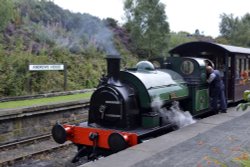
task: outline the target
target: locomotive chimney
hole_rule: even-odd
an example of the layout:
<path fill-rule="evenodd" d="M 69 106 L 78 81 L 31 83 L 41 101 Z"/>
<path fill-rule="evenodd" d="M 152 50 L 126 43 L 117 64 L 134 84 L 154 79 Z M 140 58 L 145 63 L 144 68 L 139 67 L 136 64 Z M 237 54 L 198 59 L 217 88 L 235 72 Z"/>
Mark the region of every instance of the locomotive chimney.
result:
<path fill-rule="evenodd" d="M 108 55 L 107 58 L 107 72 L 108 82 L 111 83 L 115 83 L 119 80 L 120 64 L 120 57 L 118 56 L 112 55 Z"/>

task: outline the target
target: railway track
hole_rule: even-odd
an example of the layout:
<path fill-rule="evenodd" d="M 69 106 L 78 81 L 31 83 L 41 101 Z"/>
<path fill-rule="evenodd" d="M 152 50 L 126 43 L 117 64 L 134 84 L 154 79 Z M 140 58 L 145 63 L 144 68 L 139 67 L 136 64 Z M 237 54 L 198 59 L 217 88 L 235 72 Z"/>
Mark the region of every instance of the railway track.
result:
<path fill-rule="evenodd" d="M 27 145 L 37 143 L 37 142 L 51 139 L 52 135 L 51 137 L 51 134 L 46 134 L 44 135 L 35 137 L 24 140 L 11 143 L 5 144 L 0 146 L 0 151 L 3 151 L 11 149 L 19 148 L 24 145 Z"/>
<path fill-rule="evenodd" d="M 38 106 L 34 106 L 27 108 L 18 108 L 14 109 L 2 110 L 0 112 L 0 127 L 0 151 L 1 149 L 1 145 L 9 143 L 13 143 L 13 142 L 32 137 L 50 133 L 52 127 L 57 121 L 65 123 L 66 122 L 73 124 L 81 122 L 86 121 L 88 116 L 88 112 L 89 100 L 82 100 L 78 101 L 72 101 L 61 103 L 50 104 Z"/>
<path fill-rule="evenodd" d="M 59 145 L 54 142 L 50 134 L 45 134 L 47 135 L 37 136 L 39 137 L 29 138 L 29 139 L 16 142 L 3 145 L 0 146 L 0 166 L 10 166 L 14 164 L 19 161 L 22 161 L 29 158 L 29 159 L 35 156 L 36 156 L 53 152 L 59 149 L 63 149 L 68 147 L 72 145 L 72 143 L 68 142 L 64 143 L 66 144 Z"/>
<path fill-rule="evenodd" d="M 63 122 L 75 122 L 82 121 L 87 119 L 87 110 L 89 106 L 89 100 L 81 100 L 79 101 L 72 101 L 45 105 L 28 107 L 22 108 L 1 110 L 0 115 L 0 125 L 3 125 L 7 131 L 1 130 L 0 138 L 2 134 L 2 138 L 7 140 L 0 142 L 0 167 L 11 166 L 16 166 L 16 164 L 21 164 L 27 161 L 32 161 L 32 159 L 41 159 L 38 157 L 52 157 L 51 160 L 56 159 L 61 159 L 65 161 L 64 158 L 57 158 L 62 154 L 66 154 L 67 151 L 72 153 L 77 150 L 72 143 L 68 142 L 62 145 L 58 145 L 52 138 L 50 132 L 52 124 L 54 124 L 56 120 L 60 120 Z M 24 133 L 29 129 L 33 133 Z M 20 132 L 15 135 L 15 131 Z M 44 123 L 49 123 L 48 125 L 44 125 Z M 19 129 L 10 129 L 12 128 L 21 128 Z M 17 127 L 13 125 L 21 125 Z M 27 138 L 23 141 L 22 138 Z M 59 166 L 66 166 L 60 164 Z M 46 122 L 48 120 L 48 116 L 50 120 Z M 31 137 L 35 135 L 37 137 Z M 70 162 L 70 159 L 66 161 Z M 21 139 L 19 141 L 16 139 Z"/>
<path fill-rule="evenodd" d="M 69 155 L 73 156 L 76 149 L 74 145 L 70 142 L 66 142 L 65 144 L 59 145 L 52 139 L 50 132 L 51 128 L 48 128 L 49 130 L 47 134 L 44 134 L 43 130 L 43 126 L 39 122 L 35 122 L 37 116 L 39 120 L 49 118 L 45 115 L 50 114 L 54 115 L 58 113 L 59 115 L 64 114 L 71 113 L 71 110 L 75 115 L 79 108 L 81 113 L 80 118 L 82 120 L 87 120 L 87 109 L 89 105 L 89 101 L 81 101 L 77 102 L 71 102 L 64 104 L 57 104 L 50 107 L 46 106 L 37 107 L 36 106 L 34 110 L 30 109 L 20 109 L 20 112 L 15 112 L 0 116 L 0 120 L 8 122 L 19 120 L 26 120 L 29 122 L 34 119 L 33 123 L 34 124 L 29 123 L 25 125 L 25 129 L 30 128 L 28 125 L 38 125 L 41 126 L 41 135 L 34 137 L 26 136 L 27 139 L 18 141 L 8 140 L 11 142 L 0 144 L 0 167 L 7 167 L 12 166 L 16 167 L 16 164 L 22 164 L 31 161 L 35 161 L 31 159 L 41 159 L 38 157 L 50 157 L 51 161 L 53 161 L 54 157 L 61 163 L 67 163 L 71 161 L 71 157 Z M 62 158 L 58 158 L 63 154 L 68 155 Z M 64 121 L 69 122 L 73 120 L 71 119 L 66 120 L 64 117 Z M 56 164 L 58 162 L 51 162 L 52 165 Z M 60 164 L 56 166 L 65 166 L 64 164 Z M 35 164 L 30 166 L 36 166 Z M 68 152 L 68 154 L 65 153 Z"/>

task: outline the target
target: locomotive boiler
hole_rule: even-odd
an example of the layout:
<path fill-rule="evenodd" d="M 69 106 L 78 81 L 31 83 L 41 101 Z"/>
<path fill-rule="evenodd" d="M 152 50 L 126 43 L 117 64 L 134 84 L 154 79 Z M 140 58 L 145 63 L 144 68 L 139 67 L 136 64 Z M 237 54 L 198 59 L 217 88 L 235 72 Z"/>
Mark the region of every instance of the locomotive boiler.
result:
<path fill-rule="evenodd" d="M 206 83 L 206 72 L 205 68 L 206 64 L 209 60 L 199 58 L 171 57 L 157 68 L 149 61 L 142 61 L 137 64 L 135 68 L 129 68 L 124 70 L 120 70 L 120 57 L 110 56 L 107 59 L 107 75 L 101 78 L 99 85 L 92 95 L 89 109 L 88 122 L 84 122 L 79 125 L 57 124 L 52 128 L 52 136 L 56 142 L 61 144 L 68 140 L 72 141 L 78 147 L 78 152 L 71 162 L 77 162 L 80 157 L 87 156 L 91 159 L 95 158 L 99 155 L 108 155 L 139 143 L 144 139 L 155 134 L 166 130 L 174 126 L 170 121 L 163 121 L 163 115 L 151 104 L 155 101 L 160 101 L 160 108 L 168 107 L 173 101 L 179 101 L 184 109 L 190 111 L 193 115 L 197 115 L 209 111 L 209 106 L 208 87 Z"/>

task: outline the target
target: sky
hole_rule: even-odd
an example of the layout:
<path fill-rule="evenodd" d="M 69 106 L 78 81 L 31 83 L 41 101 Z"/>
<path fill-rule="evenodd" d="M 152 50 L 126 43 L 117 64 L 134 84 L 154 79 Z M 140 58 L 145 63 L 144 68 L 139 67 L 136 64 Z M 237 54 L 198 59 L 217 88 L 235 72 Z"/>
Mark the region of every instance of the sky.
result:
<path fill-rule="evenodd" d="M 170 26 L 170 30 L 174 32 L 185 31 L 190 33 L 194 33 L 196 29 L 200 29 L 198 30 L 205 35 L 209 35 L 215 37 L 219 36 L 219 24 L 221 20 L 220 15 L 224 13 L 227 14 L 232 14 L 236 17 L 241 17 L 250 12 L 250 1 L 246 0 L 161 0 L 161 2 L 165 4 L 165 11 L 167 16 L 167 20 Z M 53 0 L 55 4 L 56 4 L 63 8 L 63 9 L 67 9 L 73 12 L 88 13 L 92 15 L 96 16 L 102 19 L 109 17 L 116 19 L 120 24 L 124 23 L 125 19 L 124 15 L 123 4 L 124 0 Z"/>

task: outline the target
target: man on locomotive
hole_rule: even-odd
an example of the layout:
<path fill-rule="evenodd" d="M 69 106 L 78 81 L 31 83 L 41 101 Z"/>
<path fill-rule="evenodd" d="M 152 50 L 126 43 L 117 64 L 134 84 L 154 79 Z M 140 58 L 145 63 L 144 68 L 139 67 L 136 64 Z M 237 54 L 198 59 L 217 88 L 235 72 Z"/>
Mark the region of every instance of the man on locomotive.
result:
<path fill-rule="evenodd" d="M 224 93 L 225 88 L 224 84 L 220 76 L 220 72 L 218 70 L 214 70 L 211 66 L 207 66 L 206 69 L 208 74 L 208 78 L 207 81 L 209 84 L 210 91 L 211 103 L 212 110 L 216 115 L 218 112 L 218 108 L 217 103 L 218 105 L 218 99 L 220 102 L 220 108 L 222 113 L 226 113 L 227 107 L 227 105 L 225 97 L 225 91 Z"/>

